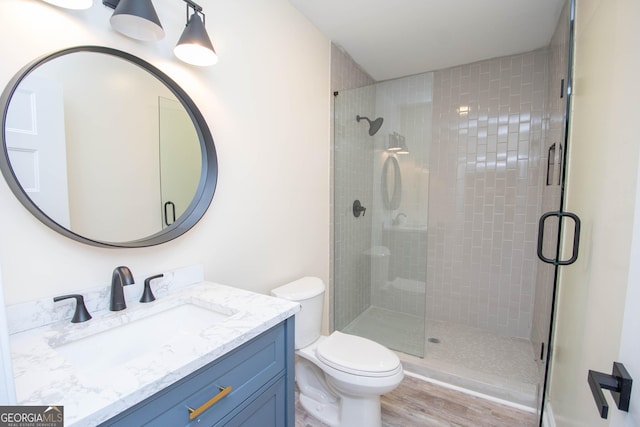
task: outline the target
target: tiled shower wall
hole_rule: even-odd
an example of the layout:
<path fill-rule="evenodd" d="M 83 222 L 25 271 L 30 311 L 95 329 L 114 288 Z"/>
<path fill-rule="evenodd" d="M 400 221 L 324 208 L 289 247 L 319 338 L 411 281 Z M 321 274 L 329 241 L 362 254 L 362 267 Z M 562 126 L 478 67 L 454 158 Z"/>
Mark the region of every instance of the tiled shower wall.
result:
<path fill-rule="evenodd" d="M 503 335 L 530 338 L 535 289 L 536 241 L 541 183 L 539 178 L 543 167 L 543 131 L 547 68 L 547 51 L 536 51 L 442 70 L 434 73 L 433 124 L 433 139 L 430 158 L 430 171 L 427 274 L 427 317 L 487 329 Z"/>
<path fill-rule="evenodd" d="M 427 150 L 428 166 L 418 165 L 428 176 L 428 222 L 426 312 L 429 319 L 450 321 L 490 330 L 508 336 L 530 338 L 534 311 L 536 267 L 535 243 L 548 144 L 544 142 L 548 54 L 543 50 L 461 66 L 433 73 L 432 142 Z M 371 304 L 387 306 L 372 300 L 371 271 L 366 252 L 371 246 L 380 244 L 380 234 L 374 232 L 383 225 L 373 213 L 357 219 L 350 213 L 353 200 L 358 199 L 370 209 L 377 204 L 375 184 L 379 168 L 374 147 L 380 149 L 391 129 L 391 114 L 380 110 L 381 87 L 387 82 L 355 90 L 337 89 L 342 85 L 348 86 L 349 74 L 353 76 L 352 85 L 366 84 L 367 78 L 343 51 L 334 46 L 333 89 L 340 91 L 334 114 L 334 135 L 349 144 L 334 149 L 332 182 L 334 218 L 333 283 L 339 284 L 333 291 L 334 329 L 342 329 Z M 366 124 L 354 121 L 357 114 L 372 117 L 384 116 L 386 121 L 378 135 L 368 137 Z M 396 276 L 417 279 L 400 273 L 415 267 L 413 258 L 407 257 L 408 266 L 404 270 L 401 259 L 391 263 L 389 280 Z M 380 225 L 371 234 L 372 218 Z"/>
<path fill-rule="evenodd" d="M 376 82 L 365 72 L 353 60 L 344 50 L 332 43 L 331 48 L 331 92 L 347 90 L 363 87 Z"/>
<path fill-rule="evenodd" d="M 373 155 L 374 178 L 373 245 L 389 249 L 387 276 L 382 278 L 375 276 L 383 271 L 378 264 L 386 261 L 378 257 L 372 259 L 372 304 L 382 308 L 424 318 L 425 314 L 424 284 L 426 280 L 427 236 L 427 227 L 429 196 L 429 159 L 432 135 L 432 125 L 433 73 L 423 73 L 417 75 L 376 83 L 376 115 L 385 118 Z M 391 192 L 392 188 L 382 188 L 382 173 L 385 163 L 390 156 L 397 159 L 401 173 L 401 195 L 399 205 L 395 210 L 383 204 L 382 192 Z M 393 154 L 386 150 L 386 144 L 393 132 L 403 136 L 408 149 L 408 154 Z"/>
<path fill-rule="evenodd" d="M 331 83 L 332 92 L 339 92 L 331 108 L 339 107 L 332 113 L 332 149 L 335 145 L 335 134 L 339 133 L 339 139 L 349 143 L 332 150 L 331 196 L 332 220 L 332 234 L 331 281 L 330 318 L 333 322 L 333 328 L 341 329 L 355 318 L 370 305 L 370 266 L 364 262 L 363 253 L 371 244 L 371 214 L 355 218 L 351 213 L 353 201 L 358 198 L 365 206 L 369 206 L 373 191 L 371 147 L 365 122 L 356 123 L 356 115 L 372 116 L 375 103 L 375 90 L 371 85 L 375 82 L 343 50 L 332 44 Z M 369 86 L 361 90 L 350 90 L 364 86 Z"/>

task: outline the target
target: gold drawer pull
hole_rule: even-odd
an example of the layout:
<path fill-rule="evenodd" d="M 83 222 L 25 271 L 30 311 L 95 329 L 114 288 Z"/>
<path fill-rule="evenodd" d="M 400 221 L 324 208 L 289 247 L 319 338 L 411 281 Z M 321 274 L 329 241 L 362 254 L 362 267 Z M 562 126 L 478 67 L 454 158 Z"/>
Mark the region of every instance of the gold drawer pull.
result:
<path fill-rule="evenodd" d="M 227 395 L 232 391 L 232 386 L 224 387 L 219 387 L 219 393 L 214 396 L 208 401 L 203 404 L 199 408 L 195 409 L 188 407 L 189 415 L 189 419 L 192 420 L 199 416 L 201 414 L 216 403 Z"/>

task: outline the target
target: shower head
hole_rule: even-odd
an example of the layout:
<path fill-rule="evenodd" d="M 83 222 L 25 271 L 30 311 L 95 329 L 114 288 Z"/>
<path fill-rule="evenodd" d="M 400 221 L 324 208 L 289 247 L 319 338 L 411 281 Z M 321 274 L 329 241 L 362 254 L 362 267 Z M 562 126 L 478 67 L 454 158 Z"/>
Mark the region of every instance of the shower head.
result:
<path fill-rule="evenodd" d="M 369 131 L 369 135 L 372 136 L 376 134 L 382 125 L 383 121 L 383 120 L 382 116 L 372 121 L 367 117 L 357 115 L 357 122 L 360 122 L 361 119 L 364 119 L 368 121 L 370 126 Z"/>

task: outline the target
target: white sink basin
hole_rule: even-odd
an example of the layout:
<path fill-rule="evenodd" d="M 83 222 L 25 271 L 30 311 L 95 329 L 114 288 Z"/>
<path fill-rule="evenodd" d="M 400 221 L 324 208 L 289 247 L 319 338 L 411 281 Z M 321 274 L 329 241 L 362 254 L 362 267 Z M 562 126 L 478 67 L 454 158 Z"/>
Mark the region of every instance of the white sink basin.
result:
<path fill-rule="evenodd" d="M 54 347 L 56 351 L 72 364 L 79 374 L 100 374 L 123 365 L 145 355 L 156 353 L 169 343 L 177 348 L 188 348 L 190 343 L 194 340 L 202 340 L 199 332 L 230 317 L 231 315 L 186 303 L 149 316 L 131 321 L 122 325 Z"/>

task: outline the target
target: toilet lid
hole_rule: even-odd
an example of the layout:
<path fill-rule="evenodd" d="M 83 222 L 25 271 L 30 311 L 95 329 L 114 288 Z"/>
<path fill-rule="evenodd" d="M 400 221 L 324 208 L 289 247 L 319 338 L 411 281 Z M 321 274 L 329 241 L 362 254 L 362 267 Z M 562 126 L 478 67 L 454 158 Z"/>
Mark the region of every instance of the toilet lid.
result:
<path fill-rule="evenodd" d="M 332 367 L 341 371 L 363 376 L 386 376 L 390 375 L 397 370 L 400 364 L 398 357 L 391 351 L 385 347 L 375 342 L 365 338 L 346 334 L 336 331 L 320 343 L 317 346 L 316 354 L 321 361 Z"/>

